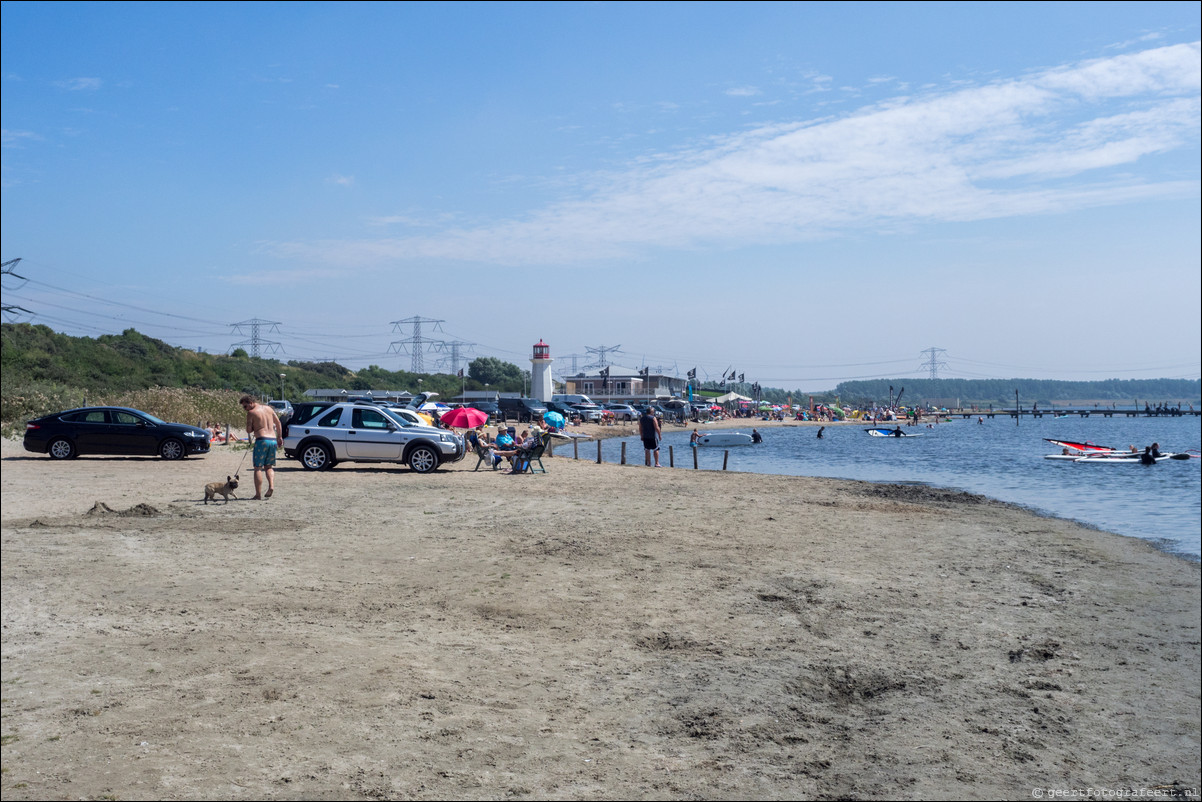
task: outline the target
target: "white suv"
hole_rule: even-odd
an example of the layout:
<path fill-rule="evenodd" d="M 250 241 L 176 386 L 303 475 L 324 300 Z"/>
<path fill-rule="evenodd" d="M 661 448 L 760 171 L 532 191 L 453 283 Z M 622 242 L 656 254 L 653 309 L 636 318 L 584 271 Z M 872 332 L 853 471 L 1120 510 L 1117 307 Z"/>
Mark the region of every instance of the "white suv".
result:
<path fill-rule="evenodd" d="M 342 461 L 373 462 L 398 462 L 406 464 L 416 473 L 427 473 L 436 469 L 443 463 L 461 460 L 466 452 L 464 440 L 451 431 L 413 424 L 390 409 L 373 405 L 347 402 L 321 407 L 304 421 L 293 420 L 286 426 L 283 444 L 286 456 L 300 460 L 306 470 L 325 470 Z"/>

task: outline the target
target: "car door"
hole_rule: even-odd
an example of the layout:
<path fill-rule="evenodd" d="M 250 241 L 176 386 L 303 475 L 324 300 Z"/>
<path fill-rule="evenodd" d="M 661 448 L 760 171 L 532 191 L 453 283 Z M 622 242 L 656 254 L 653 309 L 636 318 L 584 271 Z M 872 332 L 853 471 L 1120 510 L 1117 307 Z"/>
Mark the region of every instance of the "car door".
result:
<path fill-rule="evenodd" d="M 351 412 L 350 426 L 346 433 L 346 452 L 349 459 L 399 460 L 401 456 L 403 438 L 400 427 L 382 412 L 373 408 L 354 407 Z"/>
<path fill-rule="evenodd" d="M 299 428 L 301 439 L 311 434 L 319 436 L 329 441 L 333 447 L 335 454 L 335 459 L 346 459 L 346 437 L 350 422 L 349 408 L 342 406 L 338 406 L 333 409 L 318 414 L 315 419 Z"/>
<path fill-rule="evenodd" d="M 62 421 L 68 425 L 68 430 L 76 448 L 77 453 L 84 454 L 108 453 L 107 449 L 110 436 L 110 427 L 107 412 L 101 409 L 89 409 L 63 416 Z"/>
<path fill-rule="evenodd" d="M 158 434 L 157 427 L 142 417 L 127 411 L 115 409 L 108 412 L 110 420 L 107 453 L 118 454 L 157 454 Z"/>

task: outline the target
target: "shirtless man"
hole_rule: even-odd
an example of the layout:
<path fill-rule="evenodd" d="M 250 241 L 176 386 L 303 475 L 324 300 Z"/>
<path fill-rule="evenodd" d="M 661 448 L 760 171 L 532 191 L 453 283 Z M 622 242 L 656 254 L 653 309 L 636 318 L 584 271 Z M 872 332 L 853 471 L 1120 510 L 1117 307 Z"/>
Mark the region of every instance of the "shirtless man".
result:
<path fill-rule="evenodd" d="M 253 458 L 255 495 L 252 500 L 260 500 L 272 497 L 274 489 L 274 467 L 276 456 L 276 451 L 283 439 L 282 426 L 278 416 L 273 408 L 267 405 L 259 404 L 252 396 L 243 396 L 240 400 L 240 404 L 247 412 L 246 425 L 248 437 L 254 443 Z M 262 480 L 265 472 L 267 481 L 266 495 L 262 495 Z"/>

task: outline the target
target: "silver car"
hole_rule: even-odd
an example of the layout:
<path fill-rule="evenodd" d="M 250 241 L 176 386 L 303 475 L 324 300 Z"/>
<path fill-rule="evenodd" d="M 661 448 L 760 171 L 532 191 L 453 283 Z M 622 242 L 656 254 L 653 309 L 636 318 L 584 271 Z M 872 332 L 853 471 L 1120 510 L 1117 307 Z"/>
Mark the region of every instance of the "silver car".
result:
<path fill-rule="evenodd" d="M 640 417 L 640 413 L 631 406 L 627 404 L 614 403 L 604 404 L 604 409 L 613 413 L 615 420 L 632 421 Z"/>
<path fill-rule="evenodd" d="M 591 422 L 596 422 L 602 420 L 602 408 L 594 404 L 573 404 L 570 408 L 576 411 L 584 421 Z"/>
<path fill-rule="evenodd" d="M 427 473 L 437 469 L 442 463 L 462 460 L 466 450 L 463 439 L 451 431 L 411 423 L 392 409 L 362 403 L 338 403 L 319 409 L 305 422 L 291 420 L 285 430 L 284 449 L 288 457 L 298 459 L 306 470 L 326 470 L 343 461 L 405 463 L 416 473 Z"/>

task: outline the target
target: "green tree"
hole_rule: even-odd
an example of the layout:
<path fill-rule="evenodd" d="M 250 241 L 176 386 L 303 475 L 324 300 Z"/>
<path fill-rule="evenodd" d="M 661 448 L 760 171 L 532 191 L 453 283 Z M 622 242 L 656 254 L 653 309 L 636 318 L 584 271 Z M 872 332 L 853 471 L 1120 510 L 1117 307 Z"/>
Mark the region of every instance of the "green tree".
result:
<path fill-rule="evenodd" d="M 481 357 L 472 361 L 468 367 L 468 374 L 470 378 L 481 384 L 486 384 L 495 388 L 506 387 L 516 384 L 519 389 L 522 383 L 523 375 L 521 369 L 516 365 L 491 357 Z"/>

